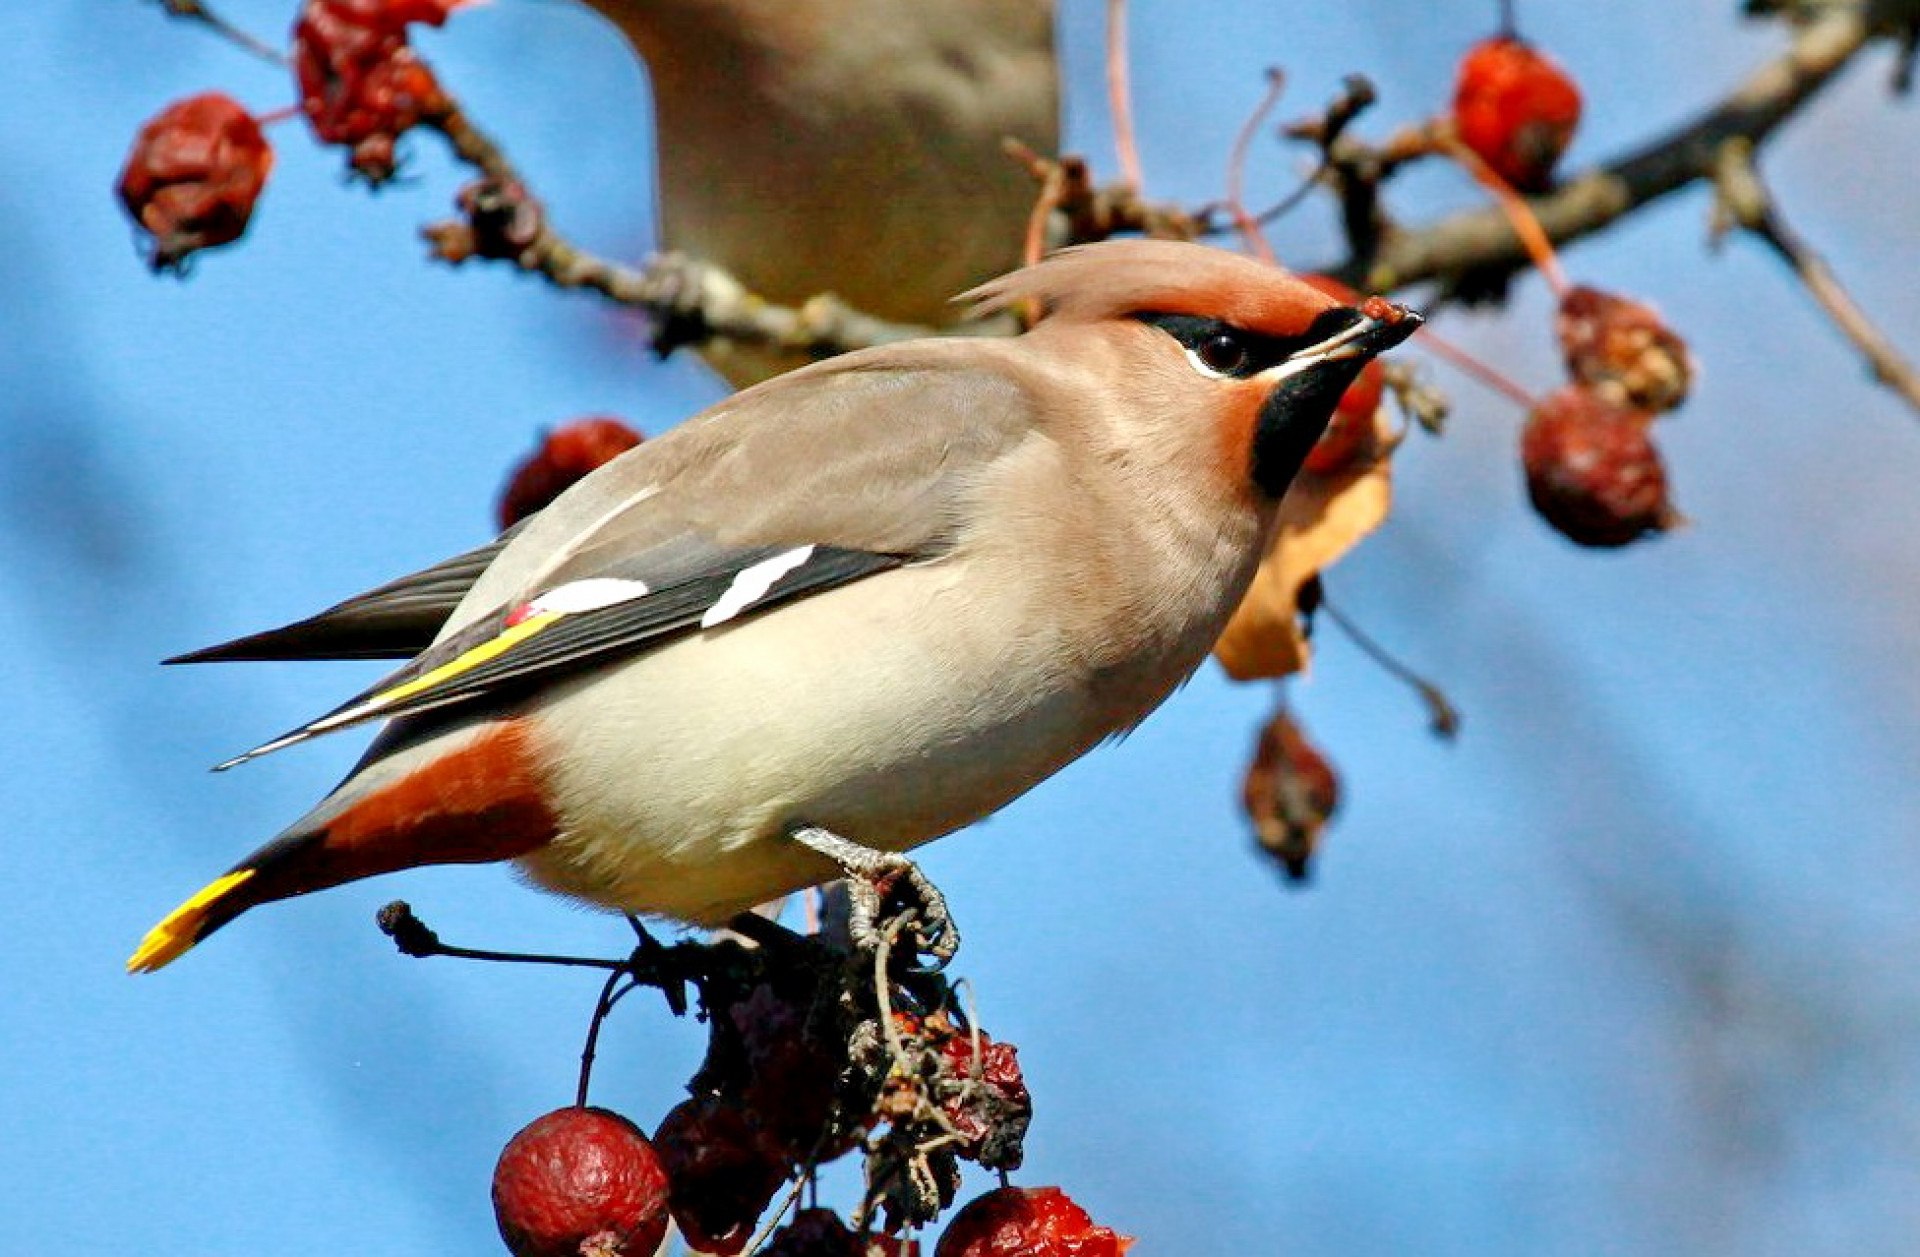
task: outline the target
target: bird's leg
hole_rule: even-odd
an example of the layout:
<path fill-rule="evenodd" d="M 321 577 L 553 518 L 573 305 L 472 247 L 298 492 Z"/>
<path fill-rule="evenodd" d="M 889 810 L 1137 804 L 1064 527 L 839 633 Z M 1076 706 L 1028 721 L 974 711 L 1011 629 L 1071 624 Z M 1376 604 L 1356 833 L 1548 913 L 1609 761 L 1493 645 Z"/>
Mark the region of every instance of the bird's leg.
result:
<path fill-rule="evenodd" d="M 917 946 L 943 967 L 958 951 L 960 935 L 941 892 L 910 859 L 900 853 L 866 847 L 818 826 L 800 825 L 789 832 L 790 839 L 836 863 L 848 879 L 851 903 L 849 934 L 854 944 L 863 950 L 873 951 L 881 943 L 878 922 L 886 894 L 903 881 L 919 902 L 914 931 Z"/>

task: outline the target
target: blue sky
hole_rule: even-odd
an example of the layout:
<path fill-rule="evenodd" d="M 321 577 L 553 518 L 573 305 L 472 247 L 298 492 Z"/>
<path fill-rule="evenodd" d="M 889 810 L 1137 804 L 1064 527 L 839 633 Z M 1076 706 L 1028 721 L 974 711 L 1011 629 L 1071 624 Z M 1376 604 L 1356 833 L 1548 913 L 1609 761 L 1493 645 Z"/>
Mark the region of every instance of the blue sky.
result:
<path fill-rule="evenodd" d="M 1039 1108 L 1024 1183 L 1057 1182 L 1154 1253 L 1809 1254 L 1902 1252 L 1920 1214 L 1920 787 L 1919 432 L 1757 246 L 1705 251 L 1706 196 L 1692 191 L 1569 255 L 1574 275 L 1654 301 L 1690 339 L 1705 368 L 1697 395 L 1661 435 L 1690 529 L 1618 556 L 1574 552 L 1524 509 L 1509 404 L 1436 367 L 1458 405 L 1450 434 L 1407 451 L 1394 520 L 1330 581 L 1344 607 L 1445 685 L 1467 715 L 1458 745 L 1433 743 L 1407 695 L 1331 635 L 1299 706 L 1344 771 L 1349 798 L 1312 889 L 1290 893 L 1252 851 L 1232 800 L 1265 695 L 1205 671 L 1141 730 L 926 856 L 968 932 L 962 963 L 990 1031 L 1019 1044 Z M 143 1254 L 490 1252 L 490 1164 L 512 1130 L 569 1098 L 591 978 L 397 958 L 369 922 L 379 903 L 405 896 L 450 939 L 507 947 L 615 951 L 625 926 L 525 891 L 497 869 L 421 871 L 262 911 L 157 979 L 124 978 L 123 956 L 155 916 L 307 806 L 358 753 L 346 736 L 214 778 L 205 767 L 333 703 L 368 678 L 355 665 L 158 669 L 161 656 L 297 615 L 482 539 L 498 482 L 540 426 L 612 410 L 656 432 L 718 395 L 690 361 L 655 364 L 595 303 L 497 272 L 429 269 L 412 236 L 460 182 L 433 142 L 416 144 L 413 180 L 374 198 L 340 186 L 336 161 L 289 127 L 252 238 L 175 284 L 145 276 L 108 187 L 139 122 L 173 97 L 216 85 L 265 110 L 288 99 L 279 75 L 131 0 L 0 9 L 0 138 L 9 247 L 0 252 L 0 607 L 14 715 L 0 735 L 15 814 L 0 990 L 13 1030 L 0 1088 L 9 1249 L 32 1254 L 100 1244 Z M 1292 72 L 1285 115 L 1310 109 L 1352 68 L 1376 77 L 1382 128 L 1444 100 L 1455 53 L 1490 24 L 1491 3 L 1140 5 L 1135 76 L 1150 191 L 1194 203 L 1217 195 L 1227 145 L 1272 63 Z M 586 11 L 548 0 L 497 0 L 423 42 L 447 80 L 507 143 L 569 233 L 600 251 L 638 255 L 651 238 L 642 74 Z M 1787 210 L 1908 350 L 1920 351 L 1911 173 L 1920 163 L 1911 103 L 1888 100 L 1882 51 L 1812 109 L 1767 158 Z M 1576 163 L 1608 154 L 1698 108 L 1780 40 L 1717 6 L 1523 4 L 1526 28 L 1570 64 L 1590 98 Z M 608 1030 L 595 1095 L 649 1125 L 669 1106 L 700 1052 L 700 1031 L 636 1000 Z M 1539 388 L 1555 379 L 1544 289 L 1526 280 L 1503 315 L 1445 315 L 1440 328 Z M 1066 0 L 1070 144 L 1110 166 L 1097 70 L 1098 4 Z M 1301 263 L 1332 253 L 1331 223 L 1311 209 L 1275 237 Z M 1472 203 L 1465 181 L 1436 172 L 1407 190 L 1420 207 Z M 1261 197 L 1288 187 L 1296 155 L 1264 147 L 1251 177 Z M 230 15 L 265 33 L 287 20 L 287 3 L 232 0 Z"/>

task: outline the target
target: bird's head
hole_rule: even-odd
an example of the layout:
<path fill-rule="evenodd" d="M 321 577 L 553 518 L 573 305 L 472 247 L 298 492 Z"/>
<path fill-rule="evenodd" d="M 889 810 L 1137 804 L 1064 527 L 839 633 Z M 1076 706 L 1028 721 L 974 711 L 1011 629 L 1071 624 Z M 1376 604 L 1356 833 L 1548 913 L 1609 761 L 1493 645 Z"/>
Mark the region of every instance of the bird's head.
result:
<path fill-rule="evenodd" d="M 1219 249 L 1169 241 L 1125 240 L 1071 248 L 966 294 L 979 314 L 1024 305 L 1039 317 L 1034 331 L 1048 335 L 1093 333 L 1118 355 L 1119 366 L 1136 377 L 1120 386 L 1153 410 L 1155 421 L 1207 426 L 1229 467 L 1270 501 L 1280 497 L 1325 429 L 1341 396 L 1369 360 L 1406 340 L 1424 321 L 1418 313 L 1375 297 L 1353 307 L 1324 294 L 1289 272 Z"/>

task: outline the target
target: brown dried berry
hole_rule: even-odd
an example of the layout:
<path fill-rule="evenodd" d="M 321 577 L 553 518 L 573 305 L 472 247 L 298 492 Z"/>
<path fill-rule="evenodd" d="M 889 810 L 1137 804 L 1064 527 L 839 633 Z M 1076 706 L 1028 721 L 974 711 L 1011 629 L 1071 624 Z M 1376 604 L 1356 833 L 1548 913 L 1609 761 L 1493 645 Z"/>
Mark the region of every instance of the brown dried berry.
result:
<path fill-rule="evenodd" d="M 955 1216 L 935 1248 L 935 1257 L 1121 1257 L 1135 1240 L 1094 1224 L 1088 1214 L 1056 1187 L 1031 1188 L 1003 1187 L 973 1200 Z"/>
<path fill-rule="evenodd" d="M 743 1107 L 717 1096 L 696 1096 L 668 1111 L 653 1139 L 670 1183 L 669 1206 L 674 1221 L 694 1249 L 724 1257 L 739 1252 L 751 1237 L 756 1222 L 790 1172 L 791 1164 Z"/>
<path fill-rule="evenodd" d="M 1522 434 L 1521 450 L 1530 500 L 1540 515 L 1571 541 L 1589 547 L 1618 547 L 1670 527 L 1679 519 L 1669 502 L 1665 472 L 1650 434 L 1652 415 L 1619 407 L 1583 385 L 1570 385 L 1544 399 L 1529 417 Z"/>
<path fill-rule="evenodd" d="M 256 119 L 229 96 L 211 91 L 176 101 L 146 123 L 137 136 L 119 178 L 118 191 L 124 206 L 152 240 L 149 264 L 156 270 L 177 269 L 195 251 L 232 242 L 243 234 L 272 166 L 273 153 Z"/>
<path fill-rule="evenodd" d="M 617 418 L 597 416 L 572 421 L 544 435 L 535 451 L 516 466 L 501 494 L 497 509 L 498 523 L 503 530 L 550 504 L 559 494 L 594 470 L 642 442 L 642 436 Z"/>
<path fill-rule="evenodd" d="M 1339 780 L 1330 762 L 1306 737 L 1288 712 L 1281 710 L 1262 728 L 1243 783 L 1242 801 L 1261 847 L 1281 863 L 1289 880 L 1305 881 L 1323 829 L 1339 805 Z"/>
<path fill-rule="evenodd" d="M 817 1155 L 827 1161 L 850 1149 L 851 1142 L 843 1139 L 831 1148 L 822 1146 L 836 1107 L 838 1083 L 846 1061 L 846 1041 L 828 1007 L 817 1008 L 817 1016 L 769 983 L 761 983 L 724 1012 L 738 1037 L 746 1069 L 739 1097 L 771 1140 L 795 1163 Z"/>
<path fill-rule="evenodd" d="M 1660 412 L 1677 408 L 1687 397 L 1694 369 L 1685 343 L 1648 305 L 1582 285 L 1570 290 L 1561 301 L 1555 325 L 1570 375 L 1612 402 L 1625 407 Z"/>
<path fill-rule="evenodd" d="M 667 1177 L 646 1136 L 627 1118 L 600 1108 L 571 1107 L 553 1111 L 521 1129 L 506 1145 L 494 1171 L 492 1195 L 497 1224 L 508 1249 L 517 1257 L 651 1257 L 667 1228 Z"/>
<path fill-rule="evenodd" d="M 1543 191 L 1550 185 L 1554 166 L 1570 142 L 1581 115 L 1582 101 L 1577 85 L 1557 63 L 1528 44 L 1513 37 L 1500 36 L 1473 46 L 1459 65 L 1453 108 L 1453 124 L 1460 141 L 1513 187 L 1526 192 Z"/>
<path fill-rule="evenodd" d="M 306 0 L 294 29 L 293 63 L 301 108 L 321 141 L 350 147 L 350 169 L 375 185 L 390 179 L 397 171 L 396 144 L 400 135 L 424 119 L 444 112 L 450 104 L 433 74 L 408 44 L 406 26 L 413 21 L 439 26 L 459 0 Z"/>
<path fill-rule="evenodd" d="M 914 1240 L 882 1235 L 869 1235 L 865 1241 L 831 1210 L 824 1208 L 809 1208 L 799 1212 L 792 1222 L 775 1233 L 761 1252 L 761 1257 L 919 1257 L 919 1244 Z"/>

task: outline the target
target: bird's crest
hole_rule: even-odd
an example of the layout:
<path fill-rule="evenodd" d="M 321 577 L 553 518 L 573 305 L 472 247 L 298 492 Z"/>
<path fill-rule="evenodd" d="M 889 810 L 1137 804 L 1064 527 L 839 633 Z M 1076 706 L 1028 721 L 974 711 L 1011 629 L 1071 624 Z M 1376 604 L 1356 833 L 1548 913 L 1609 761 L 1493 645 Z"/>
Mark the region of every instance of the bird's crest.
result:
<path fill-rule="evenodd" d="M 1340 304 L 1308 287 L 1286 271 L 1228 251 L 1188 243 L 1152 240 L 1118 240 L 1067 248 L 1027 267 L 999 277 L 958 297 L 976 318 L 1029 303 L 1042 320 L 1088 322 L 1145 313 L 1193 315 L 1214 318 L 1262 335 L 1297 336 L 1321 313 Z"/>

